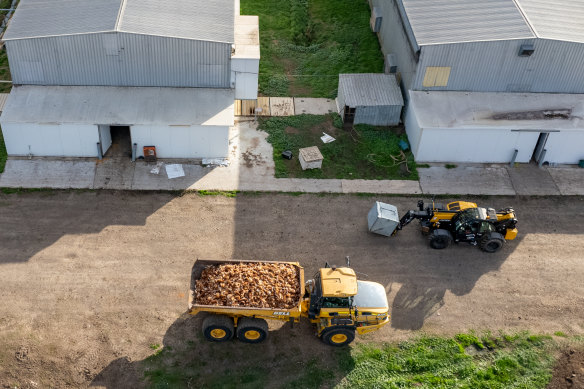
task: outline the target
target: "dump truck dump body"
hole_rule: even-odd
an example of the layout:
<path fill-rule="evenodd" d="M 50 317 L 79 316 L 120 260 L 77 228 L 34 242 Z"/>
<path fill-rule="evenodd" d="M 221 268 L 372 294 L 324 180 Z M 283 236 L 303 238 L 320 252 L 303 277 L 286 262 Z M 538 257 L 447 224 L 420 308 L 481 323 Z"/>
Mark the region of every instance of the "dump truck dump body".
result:
<path fill-rule="evenodd" d="M 224 261 L 218 260 L 204 260 L 198 259 L 193 266 L 191 277 L 191 287 L 189 293 L 189 313 L 194 315 L 200 312 L 206 312 L 220 314 L 226 314 L 236 318 L 239 316 L 250 316 L 267 319 L 273 319 L 287 321 L 299 321 L 302 311 L 301 305 L 305 291 L 304 288 L 304 269 L 296 262 L 257 261 L 231 260 Z M 228 264 L 286 264 L 294 266 L 298 271 L 299 292 L 297 302 L 293 308 L 266 308 L 239 306 L 207 305 L 198 304 L 195 298 L 196 294 L 196 281 L 200 279 L 204 269 L 210 266 L 225 265 Z"/>

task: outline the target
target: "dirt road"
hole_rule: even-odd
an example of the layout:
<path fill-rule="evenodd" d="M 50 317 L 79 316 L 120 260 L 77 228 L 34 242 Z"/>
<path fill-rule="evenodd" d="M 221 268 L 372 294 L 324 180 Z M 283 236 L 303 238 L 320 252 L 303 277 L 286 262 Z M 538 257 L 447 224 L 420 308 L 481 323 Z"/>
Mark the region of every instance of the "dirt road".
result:
<path fill-rule="evenodd" d="M 198 354 L 210 350 L 199 334 L 198 319 L 186 320 L 180 315 L 185 312 L 190 269 L 195 258 L 231 258 L 300 261 L 310 275 L 325 262 L 343 264 L 347 254 L 360 277 L 385 284 L 391 306 L 393 322 L 378 332 L 359 338 L 359 342 L 402 340 L 421 330 L 427 333 L 450 334 L 468 330 L 529 330 L 542 333 L 584 334 L 584 238 L 584 198 L 569 197 L 542 199 L 518 198 L 489 198 L 475 201 L 498 208 L 513 206 L 518 214 L 520 235 L 497 254 L 484 254 L 475 247 L 464 245 L 440 251 L 430 249 L 414 222 L 393 239 L 367 233 L 366 214 L 376 199 L 395 204 L 402 213 L 415 206 L 417 198 L 340 196 L 240 194 L 235 198 L 191 194 L 179 197 L 166 193 L 84 192 L 41 192 L 0 196 L 0 384 L 25 387 L 140 387 L 140 361 L 152 354 L 157 345 L 180 347 L 187 342 Z M 314 338 L 308 325 L 293 330 L 272 325 L 271 337 L 261 349 L 268 359 L 293 338 L 294 347 L 286 347 L 293 352 L 325 355 L 329 350 Z M 249 347 L 234 344 L 230 355 L 222 347 L 221 361 L 236 364 L 239 357 L 249 354 Z"/>

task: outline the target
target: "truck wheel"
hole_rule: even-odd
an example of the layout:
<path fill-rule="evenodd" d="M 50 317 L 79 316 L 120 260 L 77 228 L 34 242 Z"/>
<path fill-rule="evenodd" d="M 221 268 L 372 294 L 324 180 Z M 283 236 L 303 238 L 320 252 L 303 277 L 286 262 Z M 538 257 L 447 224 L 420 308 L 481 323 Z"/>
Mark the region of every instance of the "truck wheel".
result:
<path fill-rule="evenodd" d="M 479 247 L 484 251 L 489 253 L 493 253 L 499 251 L 502 247 L 505 241 L 503 236 L 500 234 L 495 232 L 491 232 L 480 239 Z"/>
<path fill-rule="evenodd" d="M 447 248 L 450 244 L 452 240 L 451 234 L 447 230 L 441 229 L 436 229 L 430 233 L 429 238 L 430 246 L 435 249 L 442 249 Z"/>
<path fill-rule="evenodd" d="M 238 322 L 237 331 L 237 337 L 240 341 L 248 343 L 259 343 L 266 339 L 268 332 L 268 325 L 266 321 L 262 319 L 242 317 Z"/>
<path fill-rule="evenodd" d="M 322 341 L 327 344 L 332 346 L 339 347 L 346 345 L 350 343 L 354 340 L 355 336 L 355 331 L 353 328 L 345 327 L 338 327 L 336 328 L 332 327 L 324 330 L 321 336 Z"/>
<path fill-rule="evenodd" d="M 224 315 L 210 315 L 204 319 L 202 328 L 204 336 L 209 340 L 215 342 L 223 342 L 229 340 L 233 337 L 234 331 L 234 324 L 232 318 Z"/>

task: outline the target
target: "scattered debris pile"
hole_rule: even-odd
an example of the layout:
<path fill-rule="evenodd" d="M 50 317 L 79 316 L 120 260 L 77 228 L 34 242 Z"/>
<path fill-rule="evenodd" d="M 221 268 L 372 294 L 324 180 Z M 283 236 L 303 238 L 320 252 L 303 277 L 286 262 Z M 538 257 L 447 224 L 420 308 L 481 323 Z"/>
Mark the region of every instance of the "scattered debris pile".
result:
<path fill-rule="evenodd" d="M 300 297 L 299 269 L 294 265 L 282 263 L 241 263 L 239 264 L 229 264 L 210 266 L 204 269 L 200 278 L 196 281 L 194 302 L 199 305 L 236 306 L 264 308 L 290 309 L 295 307 Z"/>

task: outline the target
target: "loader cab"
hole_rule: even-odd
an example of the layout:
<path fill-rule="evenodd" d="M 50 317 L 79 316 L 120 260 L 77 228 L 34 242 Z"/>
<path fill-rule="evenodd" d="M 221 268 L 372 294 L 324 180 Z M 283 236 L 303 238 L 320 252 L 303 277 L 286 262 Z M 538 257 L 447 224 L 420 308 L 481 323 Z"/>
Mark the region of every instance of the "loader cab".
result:
<path fill-rule="evenodd" d="M 476 242 L 477 238 L 495 230 L 491 222 L 487 221 L 487 211 L 483 208 L 467 208 L 453 217 L 452 221 L 454 240 L 457 242 Z"/>

